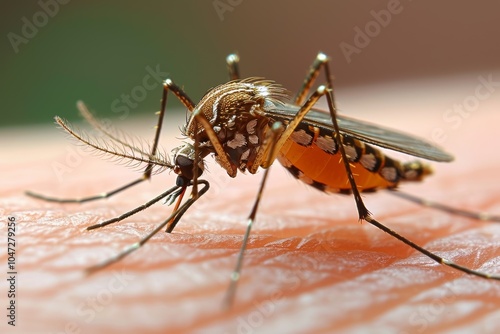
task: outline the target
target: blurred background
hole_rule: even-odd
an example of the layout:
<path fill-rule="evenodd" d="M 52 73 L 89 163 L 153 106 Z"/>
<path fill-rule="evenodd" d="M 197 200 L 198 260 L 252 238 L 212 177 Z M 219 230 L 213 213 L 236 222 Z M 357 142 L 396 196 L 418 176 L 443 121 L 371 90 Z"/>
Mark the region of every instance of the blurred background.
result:
<path fill-rule="evenodd" d="M 71 119 L 79 118 L 74 103 L 81 98 L 102 116 L 124 119 L 129 116 L 158 110 L 161 94 L 160 81 L 168 76 L 184 88 L 196 102 L 208 88 L 226 81 L 225 55 L 237 51 L 241 58 L 242 76 L 262 76 L 275 80 L 294 92 L 298 89 L 306 71 L 319 50 L 332 56 L 337 89 L 359 85 L 400 80 L 407 80 L 497 69 L 500 65 L 500 6 L 500 2 L 383 0 L 369 1 L 275 1 L 253 0 L 165 1 L 94 1 L 42 0 L 37 1 L 2 1 L 0 26 L 3 36 L 1 44 L 1 126 L 52 122 L 55 114 Z"/>

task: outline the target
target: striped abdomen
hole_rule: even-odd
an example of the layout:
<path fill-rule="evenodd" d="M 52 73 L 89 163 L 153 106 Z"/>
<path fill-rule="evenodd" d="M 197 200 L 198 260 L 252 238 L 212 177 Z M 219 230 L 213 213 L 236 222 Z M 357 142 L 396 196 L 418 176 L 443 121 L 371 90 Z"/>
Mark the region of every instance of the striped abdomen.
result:
<path fill-rule="evenodd" d="M 304 182 L 322 191 L 340 193 L 350 193 L 351 189 L 340 152 L 336 146 L 331 132 L 320 128 L 306 125 L 300 125 L 285 143 L 278 155 L 278 160 L 292 175 Z M 408 163 L 401 163 L 384 155 L 381 151 L 356 139 L 346 136 L 341 137 L 359 191 L 373 191 L 379 189 L 396 187 L 400 181 L 419 181 L 424 176 L 431 173 L 430 168 L 419 161 L 415 161 Z"/>

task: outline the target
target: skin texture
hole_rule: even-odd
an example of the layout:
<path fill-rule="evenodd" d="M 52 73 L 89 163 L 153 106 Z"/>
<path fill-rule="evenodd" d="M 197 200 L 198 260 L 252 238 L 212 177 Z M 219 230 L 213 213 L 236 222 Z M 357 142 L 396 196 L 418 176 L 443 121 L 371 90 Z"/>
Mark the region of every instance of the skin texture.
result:
<path fill-rule="evenodd" d="M 262 173 L 230 179 L 209 159 L 207 178 L 212 184 L 210 192 L 190 209 L 172 234 L 159 233 L 142 248 L 120 262 L 90 276 L 84 274 L 85 269 L 110 257 L 138 240 L 169 215 L 171 208 L 158 204 L 122 222 L 95 231 L 85 231 L 86 227 L 121 214 L 145 202 L 173 185 L 176 176 L 167 172 L 110 199 L 82 204 L 56 204 L 25 197 L 23 191 L 28 189 L 55 196 L 70 197 L 90 195 L 113 189 L 141 174 L 80 152 L 54 128 L 5 130 L 1 135 L 2 143 L 12 140 L 2 159 L 1 172 L 5 177 L 1 191 L 2 236 L 6 234 L 7 216 L 16 217 L 17 224 L 18 316 L 15 330 L 2 320 L 0 328 L 3 333 L 170 333 L 174 332 L 213 333 L 328 333 L 333 332 L 354 333 L 366 331 L 392 333 L 459 332 L 494 332 L 499 329 L 500 282 L 471 277 L 436 263 L 366 223 L 359 225 L 353 199 L 347 196 L 323 194 L 296 181 L 279 166 L 273 166 L 247 250 L 235 303 L 230 310 L 223 310 L 222 302 L 241 242 L 246 222 Z M 474 91 L 476 76 L 472 75 L 458 95 L 441 106 L 425 109 L 426 100 L 408 104 L 407 96 L 387 89 L 384 96 L 365 96 L 365 104 L 372 105 L 380 99 L 382 106 L 375 108 L 367 119 L 429 138 L 432 128 L 441 127 L 447 136 L 442 145 L 455 154 L 457 161 L 450 164 L 434 164 L 436 173 L 421 184 L 401 185 L 403 191 L 466 209 L 499 213 L 497 172 L 500 165 L 500 156 L 496 151 L 499 97 L 494 93 L 455 129 L 441 117 L 452 102 L 461 102 Z M 417 206 L 385 193 L 364 195 L 366 205 L 380 221 L 417 243 L 460 264 L 490 272 L 500 273 L 500 224 L 480 222 Z M 179 144 L 177 129 L 183 119 L 167 118 L 162 146 L 169 149 Z M 149 127 L 154 123 L 154 118 L 123 124 L 126 129 L 151 138 Z M 53 172 L 57 162 L 68 167 L 62 175 Z M 355 90 L 344 95 L 346 100 L 367 92 Z M 4 251 L 0 256 L 1 263 L 7 263 Z M 2 279 L 2 297 L 7 286 Z M 426 93 L 433 90 L 422 86 Z M 441 81 L 436 87 L 446 87 Z M 383 101 L 395 102 L 384 106 Z"/>

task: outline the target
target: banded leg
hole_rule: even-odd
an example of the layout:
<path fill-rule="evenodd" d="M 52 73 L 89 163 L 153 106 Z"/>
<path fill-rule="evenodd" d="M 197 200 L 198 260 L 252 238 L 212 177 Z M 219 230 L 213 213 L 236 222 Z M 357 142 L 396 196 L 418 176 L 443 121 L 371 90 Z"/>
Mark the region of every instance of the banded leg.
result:
<path fill-rule="evenodd" d="M 81 203 L 110 197 L 118 193 L 134 186 L 142 182 L 151 178 L 152 171 L 154 166 L 154 162 L 150 162 L 146 167 L 141 177 L 116 189 L 101 194 L 80 198 L 71 198 L 67 199 L 61 198 L 57 198 L 43 195 L 29 191 L 26 192 L 26 195 L 39 199 L 52 202 L 65 203 Z M 161 103 L 161 109 L 158 113 L 158 117 L 153 144 L 149 155 L 152 157 L 156 155 L 164 116 L 166 111 L 166 108 L 168 92 L 171 91 L 191 112 L 194 108 L 194 104 L 185 92 L 169 79 L 165 79 L 163 86 L 163 93 Z M 91 115 L 87 108 L 82 102 L 78 102 L 77 107 L 84 118 L 99 131 L 112 140 L 127 146 L 128 144 L 112 134 Z"/>

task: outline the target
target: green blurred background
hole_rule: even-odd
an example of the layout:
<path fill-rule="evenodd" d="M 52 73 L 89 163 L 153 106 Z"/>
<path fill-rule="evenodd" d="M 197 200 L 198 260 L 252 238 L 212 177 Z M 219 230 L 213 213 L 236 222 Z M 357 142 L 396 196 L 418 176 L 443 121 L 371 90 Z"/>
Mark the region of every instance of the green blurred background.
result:
<path fill-rule="evenodd" d="M 236 50 L 242 59 L 241 68 L 243 76 L 263 76 L 277 81 L 293 91 L 298 88 L 308 66 L 320 50 L 332 56 L 337 88 L 383 81 L 445 75 L 500 67 L 500 2 L 444 1 L 400 1 L 400 13 L 392 16 L 389 24 L 381 29 L 358 54 L 353 54 L 349 63 L 340 48 L 342 42 L 354 45 L 355 27 L 365 28 L 366 24 L 374 20 L 373 11 L 387 10 L 395 1 L 274 1 L 254 0 L 164 1 L 93 1 L 73 0 L 61 5 L 55 0 L 36 1 L 2 1 L 0 26 L 3 36 L 1 47 L 1 126 L 50 122 L 55 114 L 71 119 L 78 118 L 74 103 L 81 98 L 102 116 L 125 117 L 122 96 L 135 90 L 137 94 L 150 70 L 157 68 L 184 87 L 193 100 L 198 100 L 207 89 L 226 80 L 225 55 Z M 126 107 L 131 114 L 158 111 L 161 89 L 158 83 Z M 26 21 L 40 25 L 33 36 L 26 38 Z M 56 13 L 51 17 L 43 6 Z M 149 80 L 149 87 L 157 82 Z"/>

